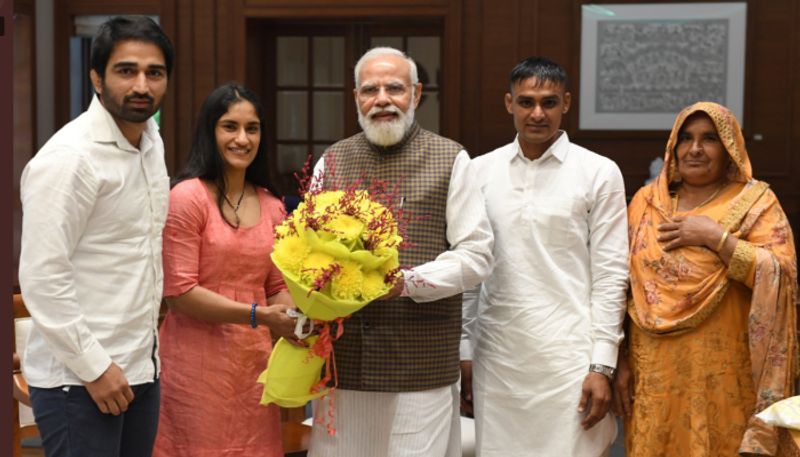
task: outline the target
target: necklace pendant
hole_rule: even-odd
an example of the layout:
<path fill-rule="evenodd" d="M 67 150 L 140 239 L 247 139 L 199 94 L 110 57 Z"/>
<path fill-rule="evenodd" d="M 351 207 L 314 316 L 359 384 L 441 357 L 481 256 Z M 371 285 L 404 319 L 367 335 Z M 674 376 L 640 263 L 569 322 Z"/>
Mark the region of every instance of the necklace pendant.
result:
<path fill-rule="evenodd" d="M 246 184 L 243 188 L 241 193 L 235 205 L 232 203 L 227 194 L 223 193 L 223 197 L 225 201 L 230 207 L 233 210 L 235 219 L 236 220 L 235 227 L 239 228 L 240 222 L 240 216 L 238 215 L 238 211 L 243 201 L 243 199 L 246 189 Z"/>

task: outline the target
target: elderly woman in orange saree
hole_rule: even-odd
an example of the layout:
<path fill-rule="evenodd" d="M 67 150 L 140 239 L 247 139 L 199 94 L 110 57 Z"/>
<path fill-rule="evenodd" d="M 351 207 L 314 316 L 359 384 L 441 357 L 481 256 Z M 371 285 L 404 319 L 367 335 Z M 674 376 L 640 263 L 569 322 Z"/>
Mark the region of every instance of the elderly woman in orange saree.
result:
<path fill-rule="evenodd" d="M 628 304 L 629 326 L 627 349 L 621 349 L 619 373 L 615 383 L 615 410 L 626 416 L 626 452 L 632 456 L 676 456 L 684 457 L 754 455 L 777 455 L 777 432 L 753 416 L 770 404 L 791 395 L 797 360 L 795 322 L 796 258 L 791 228 L 777 199 L 766 183 L 754 179 L 739 123 L 727 108 L 711 102 L 698 102 L 679 113 L 667 144 L 664 168 L 656 180 L 636 193 L 629 207 L 631 297 Z"/>

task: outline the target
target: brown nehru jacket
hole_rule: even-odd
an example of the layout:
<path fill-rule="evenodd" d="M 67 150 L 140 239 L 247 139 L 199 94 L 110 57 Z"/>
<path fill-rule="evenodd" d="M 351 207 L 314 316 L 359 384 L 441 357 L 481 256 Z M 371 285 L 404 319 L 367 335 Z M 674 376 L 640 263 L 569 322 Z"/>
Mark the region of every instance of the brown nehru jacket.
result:
<path fill-rule="evenodd" d="M 459 345 L 461 326 L 461 294 L 433 302 L 417 303 L 408 298 L 372 302 L 344 322 L 344 335 L 334 344 L 336 367 L 338 371 L 338 387 L 351 390 L 397 392 L 426 390 L 456 383 L 459 375 Z M 335 144 L 325 152 L 326 174 L 323 181 L 325 188 L 342 189 L 361 178 L 383 180 L 392 185 L 399 184 L 398 199 L 402 199 L 404 209 L 415 216 L 408 228 L 405 238 L 414 245 L 400 252 L 401 267 L 410 268 L 430 261 L 449 248 L 446 238 L 446 204 L 452 169 L 456 156 L 464 148 L 457 143 L 425 130 L 414 124 L 402 141 L 396 145 L 384 148 L 370 144 L 362 132 Z"/>

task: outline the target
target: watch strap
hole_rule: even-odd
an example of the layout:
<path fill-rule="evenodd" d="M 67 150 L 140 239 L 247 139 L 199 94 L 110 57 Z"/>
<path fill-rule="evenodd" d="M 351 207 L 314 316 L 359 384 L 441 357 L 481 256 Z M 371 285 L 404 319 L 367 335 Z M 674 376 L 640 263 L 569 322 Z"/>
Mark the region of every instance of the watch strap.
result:
<path fill-rule="evenodd" d="M 615 372 L 615 368 L 600 364 L 590 364 L 589 371 L 592 372 L 596 372 L 602 374 L 610 380 L 614 380 L 613 379 Z"/>

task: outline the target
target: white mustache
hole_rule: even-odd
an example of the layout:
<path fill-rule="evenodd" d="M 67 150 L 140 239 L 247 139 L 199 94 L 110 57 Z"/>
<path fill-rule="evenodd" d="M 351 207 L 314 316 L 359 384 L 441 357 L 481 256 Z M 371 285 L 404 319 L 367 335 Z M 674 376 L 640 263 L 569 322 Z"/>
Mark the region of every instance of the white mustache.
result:
<path fill-rule="evenodd" d="M 402 114 L 400 110 L 396 107 L 391 105 L 387 107 L 374 107 L 367 112 L 367 117 L 371 118 L 376 115 L 385 114 Z"/>

